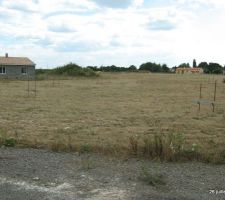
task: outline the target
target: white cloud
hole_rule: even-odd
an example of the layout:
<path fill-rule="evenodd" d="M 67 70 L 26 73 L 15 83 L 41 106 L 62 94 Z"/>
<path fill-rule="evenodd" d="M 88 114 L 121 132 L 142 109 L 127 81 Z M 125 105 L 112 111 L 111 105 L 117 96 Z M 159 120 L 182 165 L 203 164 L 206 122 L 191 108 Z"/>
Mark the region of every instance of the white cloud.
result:
<path fill-rule="evenodd" d="M 2 2 L 2 6 L 5 8 L 11 9 L 16 11 L 29 12 L 34 12 L 38 11 L 37 9 L 37 5 L 34 1 L 18 0 L 17 1 L 11 0 L 5 0 L 3 1 Z"/>
<path fill-rule="evenodd" d="M 30 56 L 40 67 L 55 66 L 72 61 L 82 65 L 96 65 L 107 64 L 128 65 L 133 64 L 138 65 L 147 61 L 165 62 L 172 66 L 184 62 L 191 62 L 194 57 L 199 61 L 202 60 L 219 62 L 223 65 L 225 62 L 223 52 L 225 29 L 223 25 L 225 18 L 224 10 L 225 6 L 225 0 L 171 0 L 170 2 L 163 0 L 158 1 L 154 0 L 154 6 L 149 5 L 147 0 L 128 0 L 124 1 L 88 0 L 41 0 L 37 1 L 25 0 L 2 0 L 0 3 L 0 21 L 1 35 L 0 44 L 1 54 L 8 52 L 12 55 Z"/>

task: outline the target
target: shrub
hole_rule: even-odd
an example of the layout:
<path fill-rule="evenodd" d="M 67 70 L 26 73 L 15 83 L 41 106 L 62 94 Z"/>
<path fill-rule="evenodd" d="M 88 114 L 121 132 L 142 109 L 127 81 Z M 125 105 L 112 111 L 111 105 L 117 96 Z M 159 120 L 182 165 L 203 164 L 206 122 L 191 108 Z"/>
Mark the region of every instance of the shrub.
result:
<path fill-rule="evenodd" d="M 51 70 L 49 69 L 36 69 L 35 72 L 36 75 L 41 75 L 49 73 Z"/>
<path fill-rule="evenodd" d="M 61 67 L 59 67 L 55 69 L 51 70 L 50 74 L 59 75 L 76 76 L 97 76 L 97 75 L 92 69 L 88 68 L 83 68 L 77 65 L 77 64 L 70 63 Z"/>
<path fill-rule="evenodd" d="M 38 69 L 36 70 L 37 80 L 42 80 L 47 78 L 49 76 L 47 75 L 53 76 L 57 75 L 72 76 L 81 76 L 90 77 L 99 76 L 99 73 L 96 73 L 93 69 L 89 68 L 83 68 L 78 65 L 73 63 L 70 63 L 63 66 L 58 67 L 54 69 Z"/>

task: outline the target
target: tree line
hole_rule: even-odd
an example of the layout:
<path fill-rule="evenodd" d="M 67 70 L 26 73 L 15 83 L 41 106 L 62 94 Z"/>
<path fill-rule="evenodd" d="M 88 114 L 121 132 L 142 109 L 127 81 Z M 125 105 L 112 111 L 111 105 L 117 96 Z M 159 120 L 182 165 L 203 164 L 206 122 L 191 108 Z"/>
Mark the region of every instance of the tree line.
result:
<path fill-rule="evenodd" d="M 93 66 L 87 66 L 87 68 L 89 68 L 95 71 L 112 72 L 132 72 L 143 71 L 158 72 L 162 72 L 167 73 L 171 72 L 170 68 L 165 64 L 160 64 L 149 62 L 145 62 L 147 63 L 143 63 L 138 69 L 135 65 L 131 65 L 131 66 L 127 68 L 128 67 L 119 67 L 114 65 L 108 66 L 99 66 L 101 67 Z"/>
<path fill-rule="evenodd" d="M 143 71 L 147 71 L 155 73 L 171 73 L 175 72 L 176 68 L 189 68 L 192 66 L 188 63 L 183 63 L 177 66 L 174 66 L 172 69 L 170 68 L 165 64 L 160 64 L 152 62 L 148 62 L 141 64 L 138 69 L 136 66 L 132 65 L 129 67 L 119 67 L 114 65 L 108 66 L 103 66 L 99 67 L 95 66 L 87 66 L 87 68 L 89 68 L 93 70 L 94 71 L 113 72 L 132 72 Z M 211 74 L 222 74 L 225 69 L 225 65 L 224 67 L 217 63 L 212 63 L 202 62 L 197 65 L 197 63 L 195 59 L 194 58 L 192 67 L 195 68 L 202 68 L 204 72 L 204 73 Z"/>
<path fill-rule="evenodd" d="M 175 66 L 171 69 L 165 64 L 160 64 L 152 62 L 148 62 L 141 64 L 138 69 L 135 65 L 131 65 L 130 67 L 121 67 L 113 65 L 109 66 L 99 66 L 101 67 L 93 66 L 88 66 L 84 68 L 76 64 L 72 63 L 67 64 L 53 69 L 37 69 L 36 72 L 38 74 L 51 74 L 60 75 L 81 76 L 95 76 L 97 71 L 98 72 L 141 72 L 145 71 L 155 73 L 174 73 L 177 67 L 178 68 L 189 68 L 191 67 L 189 63 L 183 63 L 177 66 Z M 211 74 L 222 74 L 225 69 L 225 65 L 224 67 L 217 63 L 212 63 L 202 62 L 197 65 L 197 63 L 195 59 L 194 58 L 192 66 L 195 68 L 197 67 L 203 69 L 204 73 Z"/>

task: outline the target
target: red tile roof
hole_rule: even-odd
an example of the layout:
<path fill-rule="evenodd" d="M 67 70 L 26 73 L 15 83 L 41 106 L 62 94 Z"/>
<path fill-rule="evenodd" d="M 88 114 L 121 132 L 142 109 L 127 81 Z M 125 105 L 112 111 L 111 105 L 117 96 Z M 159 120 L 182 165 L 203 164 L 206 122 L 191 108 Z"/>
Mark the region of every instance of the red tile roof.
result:
<path fill-rule="evenodd" d="M 32 66 L 36 64 L 29 59 L 30 58 L 22 57 L 5 57 L 7 56 L 1 57 L 0 55 L 0 65 L 20 65 L 18 66 L 23 65 L 32 65 Z"/>

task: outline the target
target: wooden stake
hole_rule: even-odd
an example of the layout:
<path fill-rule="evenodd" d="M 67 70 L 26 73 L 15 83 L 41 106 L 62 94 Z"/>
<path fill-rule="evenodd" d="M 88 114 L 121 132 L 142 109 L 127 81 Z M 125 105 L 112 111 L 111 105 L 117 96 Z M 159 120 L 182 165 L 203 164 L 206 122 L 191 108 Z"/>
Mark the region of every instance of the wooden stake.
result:
<path fill-rule="evenodd" d="M 199 112 L 201 108 L 201 104 L 202 92 L 202 84 L 200 84 L 200 89 L 199 102 Z"/>
<path fill-rule="evenodd" d="M 214 103 L 216 101 L 216 97 L 217 87 L 217 81 L 215 81 L 214 94 Z"/>
<path fill-rule="evenodd" d="M 27 84 L 28 89 L 27 87 L 28 93 L 28 98 L 29 96 L 29 92 L 30 88 L 29 83 L 29 75 L 27 73 L 27 80 L 28 86 Z"/>
<path fill-rule="evenodd" d="M 34 78 L 35 80 L 35 98 L 36 96 L 36 74 Z"/>
<path fill-rule="evenodd" d="M 217 81 L 215 81 L 214 94 L 214 102 L 212 104 L 213 108 L 213 112 L 215 112 L 215 103 L 216 99 L 217 85 Z"/>

